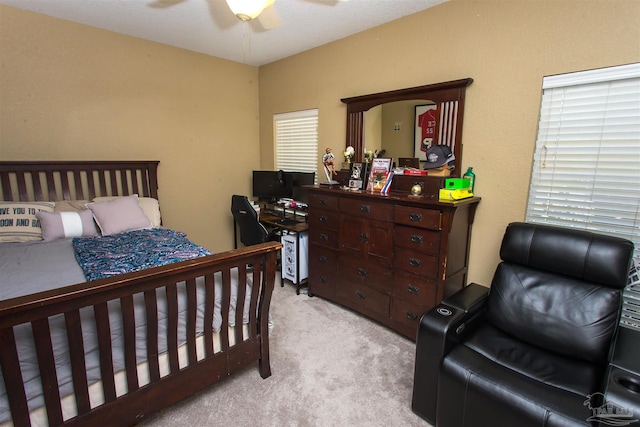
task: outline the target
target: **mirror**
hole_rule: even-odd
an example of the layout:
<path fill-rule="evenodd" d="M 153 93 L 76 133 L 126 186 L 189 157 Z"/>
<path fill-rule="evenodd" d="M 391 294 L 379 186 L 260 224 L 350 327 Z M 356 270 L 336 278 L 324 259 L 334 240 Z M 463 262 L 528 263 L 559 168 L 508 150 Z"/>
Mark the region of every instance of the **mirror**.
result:
<path fill-rule="evenodd" d="M 462 164 L 462 127 L 464 111 L 464 100 L 466 87 L 472 83 L 474 79 L 468 78 L 459 80 L 348 98 L 341 99 L 347 106 L 347 135 L 345 147 L 353 146 L 355 150 L 355 156 L 354 161 L 363 161 L 365 148 L 369 151 L 384 149 L 390 136 L 386 134 L 389 127 L 384 118 L 387 109 L 405 110 L 409 108 L 413 110 L 410 120 L 405 119 L 393 121 L 392 132 L 395 128 L 396 122 L 403 122 L 400 126 L 405 132 L 414 133 L 415 144 L 415 115 L 424 112 L 425 108 L 416 110 L 416 106 L 433 105 L 425 109 L 431 110 L 435 120 L 433 140 L 434 145 L 448 145 L 454 154 L 458 165 Z M 460 167 L 453 171 L 452 176 L 460 176 Z M 396 156 L 390 152 L 387 157 Z M 423 155 L 420 160 L 425 160 Z M 400 113 L 396 111 L 393 115 Z"/>
<path fill-rule="evenodd" d="M 422 131 L 427 131 L 428 127 L 420 127 L 416 136 L 416 112 L 418 117 L 423 116 L 429 110 L 435 110 L 436 106 L 431 100 L 407 100 L 381 104 L 365 111 L 364 118 L 363 148 L 364 152 L 377 150 L 379 152 L 383 151 L 385 157 L 393 158 L 396 163 L 399 158 L 417 158 L 421 161 L 425 160 L 426 154 L 421 148 Z M 431 146 L 433 134 L 429 133 L 426 143 Z"/>

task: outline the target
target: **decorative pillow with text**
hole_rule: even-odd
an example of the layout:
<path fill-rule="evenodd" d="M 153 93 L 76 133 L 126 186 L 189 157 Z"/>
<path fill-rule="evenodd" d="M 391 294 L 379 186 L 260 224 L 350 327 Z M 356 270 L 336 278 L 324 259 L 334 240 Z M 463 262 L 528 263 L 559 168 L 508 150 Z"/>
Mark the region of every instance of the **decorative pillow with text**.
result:
<path fill-rule="evenodd" d="M 37 217 L 37 213 L 42 212 L 53 212 L 55 203 L 51 202 L 0 202 L 0 242 L 18 242 L 42 240 L 42 231 L 40 221 Z"/>

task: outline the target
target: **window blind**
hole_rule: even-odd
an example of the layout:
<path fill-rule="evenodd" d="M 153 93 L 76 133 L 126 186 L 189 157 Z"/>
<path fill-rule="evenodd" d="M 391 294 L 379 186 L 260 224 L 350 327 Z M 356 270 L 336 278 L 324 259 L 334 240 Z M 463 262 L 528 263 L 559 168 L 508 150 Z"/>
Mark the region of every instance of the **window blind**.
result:
<path fill-rule="evenodd" d="M 318 164 L 318 109 L 307 110 L 278 114 L 274 115 L 276 148 L 276 169 L 285 171 L 304 172 L 316 172 Z M 316 173 L 316 183 L 318 178 Z"/>
<path fill-rule="evenodd" d="M 630 327 L 640 329 L 640 260 L 636 258 L 629 277 L 629 282 L 623 293 L 623 306 L 621 318 L 621 324 Z"/>
<path fill-rule="evenodd" d="M 547 77 L 543 78 L 543 89 L 538 134 L 534 155 L 531 182 L 526 217 L 527 221 L 579 228 L 627 238 L 634 242 L 636 259 L 640 258 L 640 64 L 627 65 Z M 625 305 L 636 304 L 640 308 L 640 284 L 628 285 L 625 294 Z M 639 309 L 632 323 L 640 329 Z"/>

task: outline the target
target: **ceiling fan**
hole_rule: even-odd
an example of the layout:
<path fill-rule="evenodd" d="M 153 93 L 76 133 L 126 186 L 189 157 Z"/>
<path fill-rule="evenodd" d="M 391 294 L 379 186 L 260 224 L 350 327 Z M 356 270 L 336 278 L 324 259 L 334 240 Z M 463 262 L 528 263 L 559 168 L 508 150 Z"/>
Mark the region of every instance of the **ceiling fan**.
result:
<path fill-rule="evenodd" d="M 256 20 L 263 30 L 275 29 L 281 25 L 281 21 L 275 8 L 273 6 L 276 0 L 225 0 L 228 7 L 231 11 L 240 21 L 245 22 Z M 149 5 L 156 8 L 167 8 L 187 0 L 156 0 Z M 334 5 L 340 2 L 349 0 L 303 0 L 305 1 L 321 3 L 329 5 Z"/>
<path fill-rule="evenodd" d="M 279 27 L 281 23 L 278 15 L 273 6 L 275 0 L 226 0 L 227 4 L 233 13 L 243 22 L 258 18 L 260 25 L 266 30 Z"/>
<path fill-rule="evenodd" d="M 233 13 L 243 22 L 249 21 L 256 18 L 264 30 L 275 29 L 281 25 L 280 19 L 273 5 L 276 0 L 226 0 L 227 4 Z M 349 0 L 306 0 L 330 5 L 334 5 L 339 2 Z"/>

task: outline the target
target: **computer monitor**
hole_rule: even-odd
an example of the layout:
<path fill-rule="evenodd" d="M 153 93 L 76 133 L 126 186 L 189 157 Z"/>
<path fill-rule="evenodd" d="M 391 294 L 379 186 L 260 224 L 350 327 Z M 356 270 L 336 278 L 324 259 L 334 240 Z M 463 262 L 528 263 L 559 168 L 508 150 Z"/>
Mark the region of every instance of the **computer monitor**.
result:
<path fill-rule="evenodd" d="M 304 203 L 308 203 L 308 199 L 307 190 L 302 187 L 308 185 L 315 185 L 315 172 L 285 172 L 285 175 L 289 174 L 292 178 L 292 197 L 295 201 Z"/>
<path fill-rule="evenodd" d="M 281 171 L 253 171 L 253 197 L 257 198 L 261 201 L 274 202 L 281 198 L 293 198 L 293 180 L 291 177 L 287 177 L 285 172 Z"/>
<path fill-rule="evenodd" d="M 419 159 L 420 158 L 398 158 L 398 167 L 407 167 L 419 169 L 420 168 Z"/>

